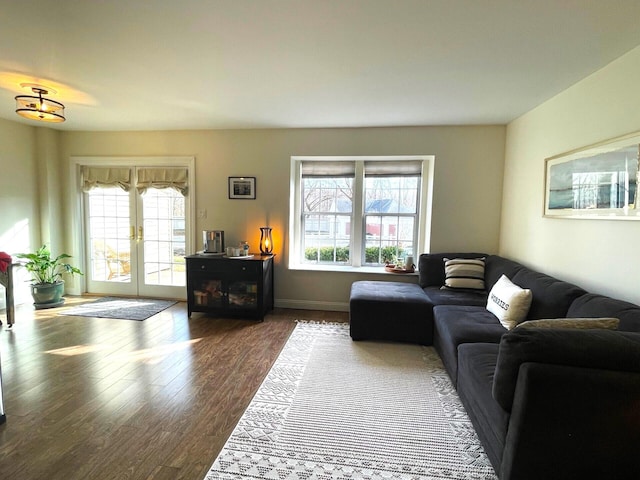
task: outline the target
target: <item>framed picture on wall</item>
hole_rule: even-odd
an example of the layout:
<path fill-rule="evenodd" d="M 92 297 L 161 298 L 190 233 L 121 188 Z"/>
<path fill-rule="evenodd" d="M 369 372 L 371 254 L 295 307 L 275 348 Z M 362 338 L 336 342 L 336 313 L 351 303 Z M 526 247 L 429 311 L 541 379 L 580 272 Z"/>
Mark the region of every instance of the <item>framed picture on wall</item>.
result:
<path fill-rule="evenodd" d="M 544 216 L 550 217 L 615 220 L 640 220 L 640 210 L 637 198 L 640 175 L 639 165 L 640 159 L 640 132 L 610 140 L 545 159 L 545 195 Z"/>
<path fill-rule="evenodd" d="M 256 199 L 256 177 L 228 177 L 228 183 L 229 199 Z"/>

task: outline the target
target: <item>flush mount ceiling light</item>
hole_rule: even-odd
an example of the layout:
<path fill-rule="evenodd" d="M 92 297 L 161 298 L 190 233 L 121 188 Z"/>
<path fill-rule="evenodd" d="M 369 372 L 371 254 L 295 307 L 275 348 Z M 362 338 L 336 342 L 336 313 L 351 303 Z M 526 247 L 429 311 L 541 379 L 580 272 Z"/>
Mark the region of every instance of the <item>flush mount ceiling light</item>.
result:
<path fill-rule="evenodd" d="M 64 112 L 64 105 L 59 102 L 43 97 L 43 95 L 58 93 L 55 90 L 41 85 L 29 84 L 20 84 L 24 88 L 30 88 L 35 95 L 20 95 L 15 97 L 16 103 L 16 113 L 23 117 L 34 120 L 59 123 L 65 121 Z"/>

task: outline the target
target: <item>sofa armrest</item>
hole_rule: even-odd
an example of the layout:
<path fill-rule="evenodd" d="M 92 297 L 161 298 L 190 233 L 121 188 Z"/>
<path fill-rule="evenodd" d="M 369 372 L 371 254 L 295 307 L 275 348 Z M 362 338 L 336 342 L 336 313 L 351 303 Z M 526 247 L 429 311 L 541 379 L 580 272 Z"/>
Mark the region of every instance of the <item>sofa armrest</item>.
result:
<path fill-rule="evenodd" d="M 507 411 L 511 411 L 521 364 L 528 362 L 542 363 L 619 371 L 640 372 L 640 334 L 636 333 L 607 330 L 545 329 L 520 329 L 516 328 L 503 336 L 501 340 L 492 389 L 493 398 Z"/>
<path fill-rule="evenodd" d="M 500 472 L 501 480 L 594 478 L 640 479 L 640 464 L 637 460 L 637 453 L 640 449 L 640 373 L 616 371 L 525 362 L 520 366 L 512 413 L 510 418 Z"/>

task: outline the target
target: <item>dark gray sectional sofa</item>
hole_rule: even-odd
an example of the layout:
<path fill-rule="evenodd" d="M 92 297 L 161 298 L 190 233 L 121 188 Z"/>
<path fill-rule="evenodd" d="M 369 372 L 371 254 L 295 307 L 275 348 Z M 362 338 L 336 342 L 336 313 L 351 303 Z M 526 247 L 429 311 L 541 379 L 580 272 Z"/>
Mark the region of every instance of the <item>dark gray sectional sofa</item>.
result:
<path fill-rule="evenodd" d="M 422 319 L 413 319 L 409 326 L 416 325 L 416 343 L 425 343 L 424 328 L 432 329 L 432 340 L 456 388 L 490 460 L 501 480 L 584 479 L 640 479 L 640 462 L 636 456 L 640 451 L 640 306 L 588 292 L 579 287 L 533 270 L 503 257 L 478 253 L 422 254 L 419 259 L 419 291 L 412 292 L 413 297 L 422 295 L 430 309 L 421 308 Z M 486 307 L 487 293 L 503 273 L 517 285 L 532 290 L 533 297 L 527 320 L 585 317 L 613 317 L 621 319 L 618 330 L 597 330 L 518 328 L 508 331 Z M 485 257 L 485 292 L 442 289 L 445 279 L 444 258 L 474 258 Z M 367 326 L 352 330 L 354 339 L 367 339 Z M 385 282 L 366 282 L 369 289 L 384 289 Z M 380 338 L 380 322 L 372 321 L 377 330 L 373 338 Z M 387 329 L 394 330 L 394 322 L 387 320 Z"/>

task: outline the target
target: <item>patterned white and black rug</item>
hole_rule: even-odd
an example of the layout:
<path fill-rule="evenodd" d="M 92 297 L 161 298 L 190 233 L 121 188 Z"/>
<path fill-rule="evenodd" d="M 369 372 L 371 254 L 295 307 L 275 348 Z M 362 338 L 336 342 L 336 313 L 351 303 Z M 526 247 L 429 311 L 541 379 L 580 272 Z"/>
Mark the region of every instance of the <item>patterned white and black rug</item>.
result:
<path fill-rule="evenodd" d="M 277 360 L 208 473 L 205 479 L 296 479 L 349 480 L 496 479 L 495 474 L 434 348 L 412 345 L 350 341 L 347 324 L 336 324 L 299 322 Z"/>
<path fill-rule="evenodd" d="M 118 319 L 142 321 L 162 311 L 175 304 L 175 301 L 167 300 L 139 298 L 129 298 L 103 297 L 101 298 L 60 312 L 59 315 Z"/>

